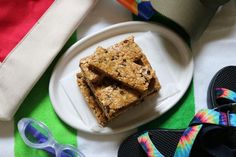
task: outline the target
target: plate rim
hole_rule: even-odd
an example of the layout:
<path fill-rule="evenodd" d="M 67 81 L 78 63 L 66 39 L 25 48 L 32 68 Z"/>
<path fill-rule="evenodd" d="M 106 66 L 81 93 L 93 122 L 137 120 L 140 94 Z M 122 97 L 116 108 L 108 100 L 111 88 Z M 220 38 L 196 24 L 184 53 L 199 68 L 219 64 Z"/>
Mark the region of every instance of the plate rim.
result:
<path fill-rule="evenodd" d="M 178 34 L 166 27 L 160 24 L 150 22 L 134 21 L 129 21 L 127 22 L 123 22 L 112 25 L 105 28 L 95 33 L 89 35 L 82 38 L 76 42 L 66 50 L 66 51 L 59 59 L 54 67 L 50 78 L 49 85 L 49 97 L 52 105 L 55 112 L 61 120 L 73 128 L 77 130 L 82 131 L 86 133 L 103 135 L 106 134 L 115 134 L 128 131 L 137 128 L 137 127 L 157 118 L 163 114 L 165 113 L 176 105 L 186 92 L 189 87 L 192 80 L 194 68 L 193 60 L 193 56 L 190 54 L 191 50 L 189 46 L 187 44 Z M 171 105 L 162 109 L 162 113 L 157 115 L 158 116 L 151 116 L 133 127 L 126 127 L 126 129 L 122 129 L 117 131 L 99 132 L 92 132 L 84 129 L 79 128 L 72 123 L 68 122 L 56 107 L 55 108 L 56 103 L 55 99 L 52 93 L 53 89 L 53 83 L 56 79 L 55 74 L 56 76 L 56 70 L 60 64 L 63 60 L 65 58 L 79 46 L 88 40 L 103 33 L 117 28 L 130 26 L 131 25 L 149 25 L 153 27 L 153 26 L 166 31 L 167 32 L 169 32 L 166 34 L 171 34 L 171 36 L 179 40 L 185 47 L 189 53 L 188 55 L 189 61 L 189 65 L 191 69 L 191 76 L 186 83 L 185 89 L 181 90 L 180 95 L 179 93 L 178 99 L 176 102 Z"/>

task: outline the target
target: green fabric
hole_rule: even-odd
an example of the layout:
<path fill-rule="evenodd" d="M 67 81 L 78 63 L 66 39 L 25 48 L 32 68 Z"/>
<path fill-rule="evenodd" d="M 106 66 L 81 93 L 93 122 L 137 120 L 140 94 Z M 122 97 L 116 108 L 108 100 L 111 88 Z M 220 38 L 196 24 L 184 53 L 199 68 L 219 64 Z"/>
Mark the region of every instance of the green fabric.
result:
<path fill-rule="evenodd" d="M 50 77 L 54 66 L 59 57 L 63 54 L 64 51 L 76 41 L 76 34 L 73 34 L 58 56 L 51 65 L 42 77 L 34 87 L 24 101 L 16 114 L 14 118 L 15 122 L 15 144 L 14 148 L 16 157 L 47 157 L 48 154 L 41 150 L 33 149 L 25 145 L 25 144 L 21 138 L 17 129 L 17 123 L 21 118 L 26 117 L 30 117 L 40 121 L 46 124 L 49 128 L 55 138 L 59 143 L 77 145 L 77 141 L 76 138 L 77 134 L 76 130 L 71 128 L 61 121 L 54 111 L 52 105 L 50 101 L 48 88 L 49 84 Z"/>
<path fill-rule="evenodd" d="M 159 128 L 176 129 L 182 129 L 187 127 L 189 123 L 192 119 L 195 113 L 194 96 L 193 84 L 192 82 L 189 88 L 182 99 L 171 109 L 166 113 L 159 118 L 156 119 L 140 127 L 139 126 L 139 130 L 143 130 Z"/>

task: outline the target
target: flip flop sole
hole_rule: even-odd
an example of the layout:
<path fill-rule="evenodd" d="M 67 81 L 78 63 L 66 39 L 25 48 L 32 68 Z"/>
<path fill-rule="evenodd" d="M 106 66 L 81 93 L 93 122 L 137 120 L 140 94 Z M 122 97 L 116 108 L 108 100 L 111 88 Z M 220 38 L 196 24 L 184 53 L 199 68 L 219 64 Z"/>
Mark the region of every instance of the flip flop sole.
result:
<path fill-rule="evenodd" d="M 236 91 L 236 66 L 227 66 L 218 71 L 214 76 L 211 81 L 208 88 L 207 97 L 207 102 L 208 108 L 212 109 L 224 104 L 231 103 L 226 100 L 217 100 L 216 98 L 216 94 L 215 89 L 218 88 L 226 88 L 231 90 Z"/>

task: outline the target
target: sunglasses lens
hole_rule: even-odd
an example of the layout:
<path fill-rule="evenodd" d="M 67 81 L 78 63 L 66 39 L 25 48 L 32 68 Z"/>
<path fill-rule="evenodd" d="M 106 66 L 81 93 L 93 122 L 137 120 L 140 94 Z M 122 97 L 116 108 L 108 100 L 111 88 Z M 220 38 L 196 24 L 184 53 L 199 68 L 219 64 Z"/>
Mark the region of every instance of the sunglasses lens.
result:
<path fill-rule="evenodd" d="M 43 125 L 38 124 L 40 123 L 32 122 L 31 122 L 26 126 L 25 131 L 25 135 L 28 140 L 32 143 L 37 144 L 39 144 L 47 142 L 49 138 L 49 134 L 47 130 L 48 129 L 45 129 Z"/>
<path fill-rule="evenodd" d="M 78 151 L 69 149 L 64 149 L 61 153 L 60 157 L 85 157 L 83 154 Z"/>

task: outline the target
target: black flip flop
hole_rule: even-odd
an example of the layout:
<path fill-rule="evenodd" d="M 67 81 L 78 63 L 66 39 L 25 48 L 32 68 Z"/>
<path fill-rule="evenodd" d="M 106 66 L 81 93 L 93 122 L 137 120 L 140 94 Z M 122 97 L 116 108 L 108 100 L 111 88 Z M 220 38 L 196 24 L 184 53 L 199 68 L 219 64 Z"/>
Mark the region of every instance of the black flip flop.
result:
<path fill-rule="evenodd" d="M 139 132 L 127 138 L 120 146 L 118 153 L 118 157 L 147 157 L 185 157 L 189 156 L 193 157 L 197 156 L 210 157 L 232 157 L 236 156 L 236 114 L 231 113 L 232 109 L 232 104 L 236 104 L 236 66 L 229 66 L 222 69 L 215 75 L 210 84 L 208 90 L 208 106 L 212 110 L 204 110 L 197 113 L 187 129 L 185 130 L 166 130 L 162 129 L 150 130 L 142 132 Z M 195 134 L 193 130 L 200 126 L 202 126 L 200 130 L 196 134 L 195 138 L 193 139 L 191 145 L 191 134 Z M 145 141 L 140 143 L 139 139 L 141 137 Z"/>
<path fill-rule="evenodd" d="M 236 92 L 236 66 L 227 66 L 218 71 L 213 78 L 210 83 L 208 89 L 207 100 L 208 108 L 212 109 L 215 108 L 223 109 L 222 111 L 232 110 L 232 103 L 234 103 L 236 102 L 233 98 L 236 93 L 234 95 L 234 92 Z M 225 93 L 224 95 L 223 97 L 223 93 Z M 231 95 L 231 97 L 228 96 Z"/>
<path fill-rule="evenodd" d="M 197 113 L 191 122 L 188 128 L 184 130 L 163 130 L 161 129 L 151 130 L 143 132 L 139 132 L 131 136 L 124 140 L 120 147 L 118 151 L 118 157 L 189 157 L 187 156 L 194 157 L 200 156 L 207 157 L 232 157 L 236 156 L 236 114 L 230 113 L 221 112 L 214 110 L 202 110 Z"/>
<path fill-rule="evenodd" d="M 158 129 L 154 129 L 156 130 L 151 130 L 139 132 L 132 135 L 125 140 L 120 146 L 118 153 L 118 157 L 145 157 L 147 156 L 145 151 L 142 148 L 137 139 L 138 139 L 138 137 L 146 132 L 148 132 L 152 141 L 153 141 L 154 145 L 157 146 L 159 151 L 164 153 L 163 154 L 163 155 L 168 156 L 173 156 L 176 148 L 178 144 L 179 140 L 182 135 L 184 131 L 185 130 L 172 130 Z"/>

